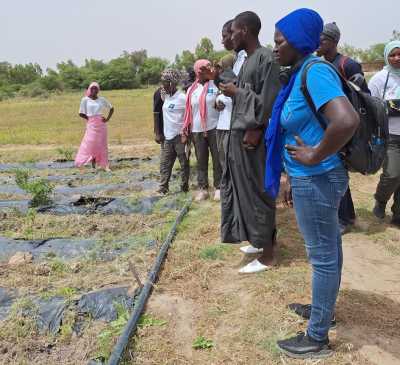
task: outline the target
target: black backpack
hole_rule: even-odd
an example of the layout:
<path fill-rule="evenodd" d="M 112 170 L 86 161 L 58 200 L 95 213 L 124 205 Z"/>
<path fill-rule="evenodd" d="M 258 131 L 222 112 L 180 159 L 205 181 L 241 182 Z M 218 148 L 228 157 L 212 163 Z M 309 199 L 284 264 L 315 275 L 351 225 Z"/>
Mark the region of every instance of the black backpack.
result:
<path fill-rule="evenodd" d="M 383 100 L 372 96 L 362 91 L 359 87 L 344 79 L 343 77 L 333 65 L 323 60 L 317 59 L 307 64 L 302 72 L 301 89 L 311 109 L 319 121 L 322 128 L 326 129 L 327 123 L 323 116 L 316 109 L 308 90 L 306 81 L 308 72 L 313 65 L 318 63 L 322 63 L 326 64 L 335 70 L 342 82 L 343 90 L 359 116 L 360 120 L 359 126 L 352 138 L 340 151 L 340 155 L 347 169 L 354 172 L 358 172 L 365 175 L 374 174 L 379 171 L 386 156 L 389 135 L 388 124 L 388 116 L 386 104 Z"/>

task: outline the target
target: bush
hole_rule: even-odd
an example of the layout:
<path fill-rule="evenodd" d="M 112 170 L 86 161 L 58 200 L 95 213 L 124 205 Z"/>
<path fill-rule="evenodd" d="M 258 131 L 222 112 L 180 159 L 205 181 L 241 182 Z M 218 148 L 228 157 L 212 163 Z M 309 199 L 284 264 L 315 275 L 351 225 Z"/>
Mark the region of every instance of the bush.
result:
<path fill-rule="evenodd" d="M 31 207 L 37 207 L 49 204 L 53 200 L 51 200 L 50 196 L 54 189 L 54 186 L 44 179 L 43 178 L 35 180 L 29 181 L 29 171 L 25 170 L 16 170 L 15 175 L 15 179 L 18 186 L 19 187 L 32 195 L 32 199 L 30 203 Z"/>
<path fill-rule="evenodd" d="M 49 92 L 41 86 L 40 82 L 36 82 L 25 86 L 21 89 L 19 93 L 21 96 L 34 98 L 35 97 L 49 98 Z"/>
<path fill-rule="evenodd" d="M 61 160 L 70 161 L 74 160 L 73 159 L 74 152 L 75 152 L 73 148 L 69 147 L 63 148 L 65 147 L 59 147 L 58 149 L 57 147 L 57 152 L 60 156 Z"/>

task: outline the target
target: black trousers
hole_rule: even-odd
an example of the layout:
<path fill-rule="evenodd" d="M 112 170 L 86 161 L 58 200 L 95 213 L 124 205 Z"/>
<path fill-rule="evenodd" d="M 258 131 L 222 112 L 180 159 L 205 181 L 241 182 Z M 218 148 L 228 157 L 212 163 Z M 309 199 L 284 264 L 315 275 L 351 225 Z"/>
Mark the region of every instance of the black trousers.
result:
<path fill-rule="evenodd" d="M 340 203 L 338 215 L 339 215 L 339 223 L 345 226 L 349 225 L 354 224 L 354 222 L 356 217 L 353 200 L 352 199 L 350 188 L 348 188 Z"/>

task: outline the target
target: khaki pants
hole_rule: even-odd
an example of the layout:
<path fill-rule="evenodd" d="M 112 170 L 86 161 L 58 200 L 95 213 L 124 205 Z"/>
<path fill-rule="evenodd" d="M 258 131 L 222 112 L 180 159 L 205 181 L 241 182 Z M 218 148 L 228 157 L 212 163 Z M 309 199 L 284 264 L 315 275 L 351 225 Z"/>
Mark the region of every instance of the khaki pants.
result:
<path fill-rule="evenodd" d="M 160 173 L 161 175 L 160 190 L 168 191 L 169 187 L 169 183 L 173 167 L 177 157 L 178 157 L 180 163 L 181 169 L 181 190 L 188 191 L 189 183 L 190 165 L 185 153 L 185 145 L 181 141 L 180 134 L 171 140 L 165 140 L 161 145 Z"/>

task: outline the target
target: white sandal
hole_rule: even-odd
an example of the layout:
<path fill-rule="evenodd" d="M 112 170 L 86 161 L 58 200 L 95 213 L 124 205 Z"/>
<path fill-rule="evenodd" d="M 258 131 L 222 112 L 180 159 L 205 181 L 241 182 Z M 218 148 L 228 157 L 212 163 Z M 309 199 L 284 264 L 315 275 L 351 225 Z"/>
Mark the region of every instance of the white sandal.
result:
<path fill-rule="evenodd" d="M 258 254 L 263 252 L 263 249 L 261 248 L 256 248 L 250 245 L 239 248 L 241 251 L 242 252 L 246 254 Z"/>
<path fill-rule="evenodd" d="M 268 266 L 264 265 L 257 260 L 259 259 L 255 259 L 255 260 L 251 262 L 239 270 L 239 273 L 242 274 L 249 274 L 262 272 L 267 270 L 272 269 L 272 266 Z"/>

